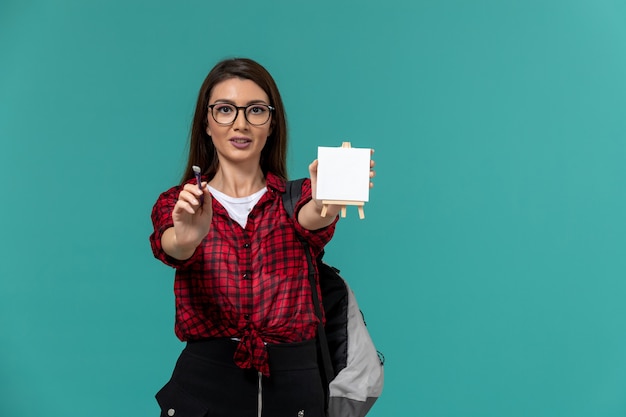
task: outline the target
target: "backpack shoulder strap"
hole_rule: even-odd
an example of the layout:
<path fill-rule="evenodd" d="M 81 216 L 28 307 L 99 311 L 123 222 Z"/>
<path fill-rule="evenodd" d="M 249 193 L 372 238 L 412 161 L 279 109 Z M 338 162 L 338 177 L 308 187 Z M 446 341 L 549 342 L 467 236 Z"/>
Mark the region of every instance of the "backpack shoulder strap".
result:
<path fill-rule="evenodd" d="M 286 186 L 286 190 L 283 196 L 283 204 L 289 216 L 289 217 L 293 217 L 295 211 L 295 207 L 301 196 L 301 188 L 305 178 L 301 178 L 296 180 L 287 181 Z"/>
<path fill-rule="evenodd" d="M 318 327 L 318 336 L 322 359 L 322 375 L 325 382 L 326 392 L 326 408 L 328 405 L 328 387 L 331 380 L 335 377 L 328 342 L 322 320 L 323 315 L 320 306 L 320 301 L 316 289 L 315 268 L 308 243 L 304 239 L 300 238 L 307 258 L 308 268 L 308 276 L 315 312 L 319 320 Z M 286 182 L 286 190 L 283 196 L 283 204 L 289 216 L 293 218 L 295 211 L 295 207 L 301 196 L 301 190 L 304 178 Z"/>

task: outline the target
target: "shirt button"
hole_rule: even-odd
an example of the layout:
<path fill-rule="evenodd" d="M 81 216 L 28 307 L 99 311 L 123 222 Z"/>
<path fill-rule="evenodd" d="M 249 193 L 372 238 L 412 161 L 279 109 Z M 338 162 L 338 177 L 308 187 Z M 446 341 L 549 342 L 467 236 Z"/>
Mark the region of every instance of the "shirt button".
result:
<path fill-rule="evenodd" d="M 244 280 L 249 279 L 249 275 L 246 273 L 245 272 L 242 276 L 242 277 Z"/>
<path fill-rule="evenodd" d="M 250 320 L 250 316 L 249 314 L 245 314 L 244 317 L 245 320 Z"/>
<path fill-rule="evenodd" d="M 175 410 L 173 409 L 169 409 L 167 412 L 168 416 L 172 417 L 173 416 L 175 415 Z"/>
<path fill-rule="evenodd" d="M 250 246 L 250 243 L 246 243 L 242 246 L 247 249 L 250 248 L 251 244 Z"/>

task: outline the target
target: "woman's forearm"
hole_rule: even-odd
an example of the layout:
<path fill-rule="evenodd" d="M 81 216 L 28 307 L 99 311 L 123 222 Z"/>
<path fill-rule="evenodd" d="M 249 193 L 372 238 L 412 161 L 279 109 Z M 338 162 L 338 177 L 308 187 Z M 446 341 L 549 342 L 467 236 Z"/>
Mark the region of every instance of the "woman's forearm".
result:
<path fill-rule="evenodd" d="M 341 209 L 342 206 L 328 205 L 326 215 L 322 218 L 321 211 L 322 213 L 323 204 L 319 201 L 312 199 L 304 205 L 300 210 L 298 214 L 298 221 L 302 227 L 308 230 L 317 230 L 328 226 L 332 224 Z"/>
<path fill-rule="evenodd" d="M 186 260 L 190 258 L 194 253 L 198 245 L 179 245 L 177 242 L 176 235 L 174 227 L 170 227 L 169 229 L 165 230 L 161 238 L 161 244 L 163 249 L 166 254 L 178 260 Z"/>

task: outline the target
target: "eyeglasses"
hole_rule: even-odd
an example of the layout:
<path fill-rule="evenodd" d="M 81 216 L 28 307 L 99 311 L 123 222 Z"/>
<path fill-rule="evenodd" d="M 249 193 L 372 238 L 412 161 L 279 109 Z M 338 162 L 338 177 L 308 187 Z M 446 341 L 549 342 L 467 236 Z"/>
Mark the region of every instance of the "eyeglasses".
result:
<path fill-rule="evenodd" d="M 271 114 L 275 109 L 274 107 L 263 104 L 251 104 L 247 106 L 236 106 L 232 104 L 224 103 L 217 103 L 208 106 L 208 107 L 213 118 L 219 125 L 228 125 L 233 124 L 239 114 L 239 110 L 244 110 L 244 117 L 250 125 L 257 126 L 263 125 L 269 121 Z"/>

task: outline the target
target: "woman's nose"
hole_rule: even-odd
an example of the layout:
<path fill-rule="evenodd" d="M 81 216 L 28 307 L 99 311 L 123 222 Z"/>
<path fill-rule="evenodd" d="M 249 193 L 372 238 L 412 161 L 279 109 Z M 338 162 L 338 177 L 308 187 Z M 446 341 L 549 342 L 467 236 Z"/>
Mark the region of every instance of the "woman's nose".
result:
<path fill-rule="evenodd" d="M 237 109 L 237 113 L 235 119 L 233 123 L 233 128 L 239 129 L 243 129 L 248 127 L 248 122 L 245 116 L 245 113 L 246 109 L 238 108 Z"/>

